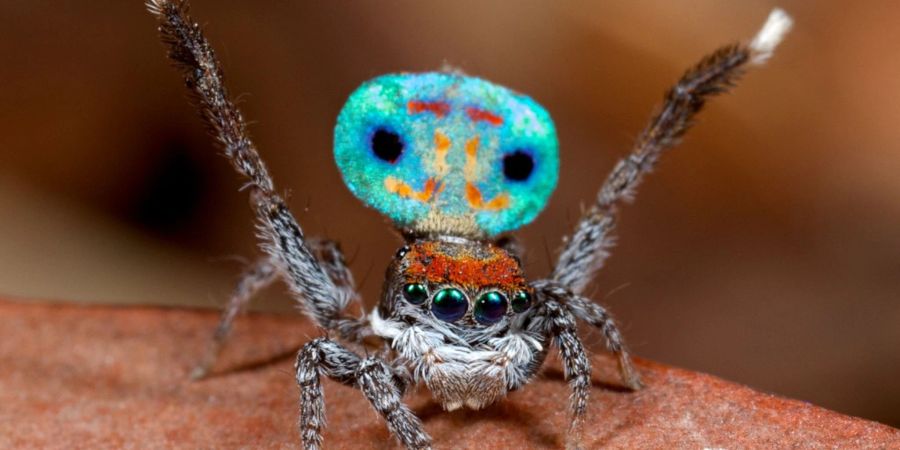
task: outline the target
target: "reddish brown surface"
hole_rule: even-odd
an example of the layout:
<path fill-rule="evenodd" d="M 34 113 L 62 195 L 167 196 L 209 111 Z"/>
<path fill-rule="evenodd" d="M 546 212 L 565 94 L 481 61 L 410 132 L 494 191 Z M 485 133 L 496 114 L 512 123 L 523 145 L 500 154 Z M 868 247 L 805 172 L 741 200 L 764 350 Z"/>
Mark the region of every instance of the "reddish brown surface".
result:
<path fill-rule="evenodd" d="M 304 319 L 253 314 L 243 319 L 215 377 L 201 382 L 187 382 L 188 371 L 202 350 L 216 317 L 215 313 L 181 310 L 64 306 L 0 303 L 0 448 L 296 448 L 297 393 L 291 371 L 291 352 L 316 332 Z M 587 448 L 790 448 L 900 448 L 900 431 L 884 425 L 838 414 L 806 403 L 770 396 L 714 377 L 644 361 L 638 364 L 648 388 L 636 394 L 617 389 L 612 360 L 600 355 L 595 360 L 595 382 L 585 438 Z M 438 448 L 560 448 L 568 418 L 566 407 L 568 391 L 556 361 L 551 361 L 539 380 L 485 411 L 444 412 L 421 392 L 410 397 L 410 403 L 423 419 Z M 326 433 L 326 448 L 395 448 L 389 434 L 357 391 L 326 381 L 329 426 Z"/>

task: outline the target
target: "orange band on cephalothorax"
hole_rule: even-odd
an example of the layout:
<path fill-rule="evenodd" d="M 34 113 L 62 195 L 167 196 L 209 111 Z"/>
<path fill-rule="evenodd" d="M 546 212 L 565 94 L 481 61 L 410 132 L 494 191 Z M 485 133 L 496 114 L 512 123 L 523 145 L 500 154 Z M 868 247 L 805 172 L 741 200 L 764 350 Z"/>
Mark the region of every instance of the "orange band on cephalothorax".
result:
<path fill-rule="evenodd" d="M 426 181 L 422 191 L 417 191 L 404 182 L 393 177 L 388 176 L 384 181 L 385 187 L 388 192 L 394 193 L 402 197 L 414 199 L 424 202 L 430 201 L 433 197 L 436 191 L 440 191 L 434 178 L 430 178 Z"/>
<path fill-rule="evenodd" d="M 437 102 L 409 101 L 407 105 L 408 113 L 413 114 L 428 112 L 434 114 L 438 117 L 443 117 L 450 113 L 450 107 L 449 103 L 436 101 Z"/>
<path fill-rule="evenodd" d="M 486 122 L 494 126 L 498 126 L 503 124 L 503 118 L 497 115 L 487 111 L 476 108 L 470 107 L 466 109 L 466 113 L 470 120 L 477 122 L 481 121 Z"/>
<path fill-rule="evenodd" d="M 497 286 L 509 292 L 520 289 L 526 284 L 518 262 L 502 250 L 495 248 L 491 248 L 487 257 L 478 258 L 471 254 L 449 255 L 440 251 L 439 244 L 428 242 L 413 247 L 410 255 L 412 261 L 406 272 L 410 279 L 418 281 L 425 280 L 431 283 L 439 284 L 448 283 L 475 288 L 491 286 Z"/>

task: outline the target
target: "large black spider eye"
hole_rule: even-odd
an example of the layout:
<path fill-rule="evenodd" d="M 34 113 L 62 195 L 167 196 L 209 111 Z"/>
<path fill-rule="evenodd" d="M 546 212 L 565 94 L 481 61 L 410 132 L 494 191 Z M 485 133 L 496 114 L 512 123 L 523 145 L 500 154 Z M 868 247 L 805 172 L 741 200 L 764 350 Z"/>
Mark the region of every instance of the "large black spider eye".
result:
<path fill-rule="evenodd" d="M 468 302 L 464 293 L 458 289 L 452 288 L 445 288 L 437 293 L 432 300 L 431 307 L 432 312 L 438 319 L 449 322 L 453 322 L 461 318 L 466 314 L 468 307 Z"/>
<path fill-rule="evenodd" d="M 474 317 L 479 323 L 486 324 L 492 324 L 501 320 L 506 313 L 508 305 L 506 296 L 496 291 L 491 291 L 481 295 L 475 304 L 474 311 Z"/>
<path fill-rule="evenodd" d="M 427 299 L 428 295 L 427 289 L 424 284 L 416 283 L 410 283 L 403 286 L 403 297 L 410 303 L 416 305 L 421 304 Z"/>
<path fill-rule="evenodd" d="M 528 179 L 533 171 L 534 167 L 534 161 L 531 154 L 522 150 L 516 150 L 503 156 L 503 174 L 508 180 L 515 181 L 524 181 Z"/>
<path fill-rule="evenodd" d="M 531 305 L 532 301 L 531 295 L 526 291 L 517 291 L 513 297 L 511 302 L 511 306 L 514 312 L 519 313 L 523 312 L 528 309 Z"/>
<path fill-rule="evenodd" d="M 383 128 L 379 128 L 372 134 L 371 141 L 371 147 L 374 154 L 380 159 L 389 163 L 395 163 L 402 153 L 404 148 L 404 145 L 398 133 L 396 133 Z"/>

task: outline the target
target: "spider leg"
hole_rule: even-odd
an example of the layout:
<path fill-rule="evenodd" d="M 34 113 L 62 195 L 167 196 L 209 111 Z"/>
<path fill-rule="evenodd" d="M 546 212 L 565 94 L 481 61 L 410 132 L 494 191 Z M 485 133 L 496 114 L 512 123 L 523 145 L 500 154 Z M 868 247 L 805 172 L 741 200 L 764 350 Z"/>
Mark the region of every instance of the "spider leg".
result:
<path fill-rule="evenodd" d="M 365 313 L 361 297 L 356 288 L 356 283 L 346 259 L 345 255 L 336 241 L 329 239 L 313 237 L 307 242 L 318 262 L 339 291 L 341 297 L 348 298 L 357 305 L 360 315 Z M 367 320 L 363 317 L 356 319 L 344 317 L 335 322 L 335 328 L 341 337 L 351 342 L 361 342 L 370 332 Z"/>
<path fill-rule="evenodd" d="M 248 267 L 241 275 L 238 283 L 230 298 L 226 307 L 223 311 L 218 325 L 203 357 L 191 373 L 191 378 L 197 380 L 206 377 L 220 355 L 230 335 L 234 320 L 246 307 L 257 292 L 271 284 L 281 273 L 276 261 L 272 260 L 271 256 L 264 256 Z M 358 297 L 355 288 L 355 283 L 344 256 L 337 243 L 331 240 L 314 238 L 309 241 L 310 247 L 325 271 L 338 288 L 346 291 L 347 295 Z M 361 333 L 349 331 L 341 334 L 354 336 Z"/>
<path fill-rule="evenodd" d="M 691 125 L 709 97 L 725 92 L 734 86 L 749 64 L 761 64 L 770 56 L 791 25 L 791 19 L 783 11 L 775 9 L 752 43 L 724 46 L 703 58 L 692 68 L 667 92 L 662 106 L 639 135 L 630 155 L 618 162 L 602 186 L 594 202 L 584 213 L 570 238 L 564 239 L 564 246 L 553 271 L 551 278 L 576 293 L 580 293 L 609 255 L 608 250 L 614 243 L 610 234 L 615 225 L 617 204 L 632 199 L 644 175 L 652 170 L 662 152 L 676 145 Z"/>
<path fill-rule="evenodd" d="M 301 228 L 280 196 L 276 193 L 272 179 L 248 135 L 242 114 L 231 100 L 223 81 L 223 72 L 212 48 L 202 33 L 201 27 L 188 16 L 188 5 L 186 0 L 148 0 L 147 9 L 157 17 L 162 40 L 168 48 L 168 55 L 181 69 L 187 85 L 198 103 L 204 120 L 213 132 L 236 171 L 247 179 L 247 186 L 251 194 L 251 205 L 256 214 L 262 249 L 283 267 L 289 286 L 298 298 L 304 311 L 322 328 L 347 332 L 359 329 L 360 319 L 346 317 L 344 311 L 353 298 L 337 286 L 329 276 L 328 270 L 315 257 L 306 240 Z"/>
<path fill-rule="evenodd" d="M 347 263 L 345 255 L 336 241 L 329 239 L 312 237 L 307 243 L 322 268 L 338 289 L 344 291 L 344 295 L 351 297 L 359 303 L 361 300 L 357 291 L 355 280 Z"/>
<path fill-rule="evenodd" d="M 298 355 L 296 363 L 296 379 L 301 391 L 299 428 L 304 449 L 319 449 L 322 445 L 322 429 L 325 424 L 325 407 L 320 375 L 324 375 L 343 384 L 359 388 L 386 422 L 393 435 L 408 449 L 431 449 L 431 439 L 425 430 L 422 423 L 401 400 L 409 382 L 408 374 L 396 371 L 386 362 L 375 356 L 362 358 L 330 339 L 318 338 L 306 344 Z"/>
<path fill-rule="evenodd" d="M 543 320 L 544 330 L 552 338 L 560 353 L 563 363 L 565 375 L 572 390 L 571 401 L 571 409 L 572 415 L 567 437 L 566 449 L 573 449 L 580 448 L 585 415 L 587 408 L 591 383 L 591 367 L 589 358 L 577 334 L 576 319 L 566 306 L 546 296 L 540 307 L 539 314 Z"/>
<path fill-rule="evenodd" d="M 570 312 L 576 317 L 599 329 L 605 337 L 608 349 L 616 356 L 620 375 L 625 385 L 632 390 L 640 390 L 643 386 L 640 377 L 633 365 L 631 356 L 625 344 L 624 339 L 615 322 L 606 309 L 587 298 L 575 294 L 561 286 L 551 281 L 540 281 L 532 284 L 543 294 L 565 305 Z"/>
<path fill-rule="evenodd" d="M 276 279 L 279 273 L 277 266 L 272 262 L 271 257 L 266 256 L 261 258 L 251 265 L 244 271 L 223 312 L 204 356 L 193 370 L 190 377 L 195 380 L 204 378 L 217 360 L 230 334 L 234 320 L 244 309 L 255 293 L 269 285 Z"/>

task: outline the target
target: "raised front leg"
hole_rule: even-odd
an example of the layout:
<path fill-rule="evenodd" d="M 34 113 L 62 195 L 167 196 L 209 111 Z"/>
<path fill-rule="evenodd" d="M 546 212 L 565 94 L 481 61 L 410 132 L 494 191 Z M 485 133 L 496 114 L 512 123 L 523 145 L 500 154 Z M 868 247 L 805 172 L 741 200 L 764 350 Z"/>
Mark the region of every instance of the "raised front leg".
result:
<path fill-rule="evenodd" d="M 734 86 L 749 64 L 760 64 L 768 59 L 791 25 L 791 20 L 783 11 L 776 9 L 754 39 L 748 44 L 725 46 L 705 57 L 695 66 L 686 72 L 678 82 L 666 93 L 663 105 L 640 134 L 630 155 L 618 162 L 602 186 L 594 202 L 581 218 L 572 236 L 564 239 L 564 247 L 554 268 L 551 278 L 576 293 L 580 293 L 609 255 L 608 251 L 612 244 L 611 232 L 615 226 L 617 204 L 632 198 L 644 175 L 652 170 L 662 152 L 676 145 L 692 124 L 695 116 L 702 108 L 709 97 L 725 92 Z"/>
<path fill-rule="evenodd" d="M 299 428 L 304 448 L 308 450 L 322 448 L 322 430 L 325 424 L 325 407 L 320 375 L 324 375 L 343 384 L 359 388 L 375 409 L 386 421 L 391 433 L 408 449 L 431 449 L 431 440 L 422 423 L 401 400 L 409 383 L 408 374 L 399 373 L 383 360 L 373 356 L 362 358 L 330 339 L 318 338 L 306 344 L 298 355 L 296 363 L 296 379 L 301 391 Z"/>
<path fill-rule="evenodd" d="M 355 281 L 346 259 L 345 255 L 336 241 L 329 239 L 313 237 L 309 239 L 308 244 L 317 260 L 332 281 L 340 290 L 345 291 L 346 295 L 353 297 L 357 297 L 358 295 L 355 290 Z"/>
<path fill-rule="evenodd" d="M 322 328 L 341 331 L 355 329 L 360 320 L 345 316 L 345 310 L 354 298 L 335 284 L 308 244 L 301 228 L 274 187 L 274 183 L 248 134 L 246 124 L 241 113 L 230 98 L 223 80 L 223 72 L 212 48 L 203 34 L 200 26 L 188 16 L 187 0 L 148 0 L 147 9 L 158 18 L 163 42 L 167 45 L 170 57 L 181 69 L 185 80 L 201 109 L 201 115 L 216 137 L 235 170 L 247 180 L 246 186 L 251 195 L 251 205 L 257 217 L 259 233 L 262 239 L 261 247 L 284 271 L 285 279 L 305 312 Z"/>

